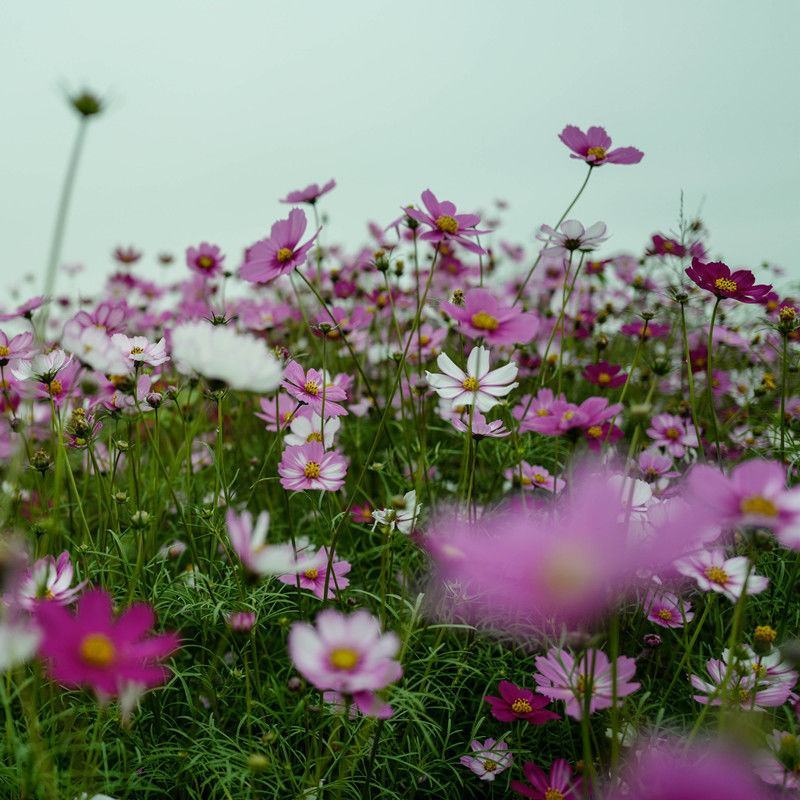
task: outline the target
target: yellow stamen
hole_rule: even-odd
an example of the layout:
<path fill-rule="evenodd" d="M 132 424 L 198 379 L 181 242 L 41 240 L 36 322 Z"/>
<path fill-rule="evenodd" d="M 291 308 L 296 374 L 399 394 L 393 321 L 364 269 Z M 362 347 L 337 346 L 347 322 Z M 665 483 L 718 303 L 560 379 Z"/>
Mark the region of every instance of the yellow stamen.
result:
<path fill-rule="evenodd" d="M 680 438 L 681 435 L 680 430 L 674 427 L 670 427 L 666 429 L 665 434 L 666 438 L 674 441 Z"/>
<path fill-rule="evenodd" d="M 486 312 L 482 311 L 472 314 L 471 322 L 474 327 L 482 330 L 493 331 L 497 329 L 499 325 L 499 323 L 497 319 Z"/>
<path fill-rule="evenodd" d="M 657 612 L 657 616 L 661 619 L 668 622 L 673 619 L 673 612 L 668 609 L 661 609 Z"/>
<path fill-rule="evenodd" d="M 318 578 L 319 572 L 318 568 L 310 568 L 304 572 L 304 576 L 310 580 L 314 580 Z"/>
<path fill-rule="evenodd" d="M 49 394 L 52 396 L 60 395 L 63 390 L 63 384 L 58 380 L 54 380 L 49 383 L 48 388 Z"/>
<path fill-rule="evenodd" d="M 457 220 L 453 217 L 449 215 L 441 215 L 436 220 L 436 225 L 439 230 L 445 233 L 453 235 L 458 231 L 459 226 Z"/>
<path fill-rule="evenodd" d="M 719 585 L 724 586 L 730 579 L 724 569 L 718 566 L 711 566 L 706 568 L 704 572 L 705 577 L 710 581 Z"/>
<path fill-rule="evenodd" d="M 197 261 L 197 265 L 202 269 L 206 270 L 210 270 L 214 265 L 214 260 L 209 256 L 201 256 Z"/>
<path fill-rule="evenodd" d="M 343 670 L 352 670 L 358 662 L 359 658 L 358 652 L 350 648 L 336 648 L 331 653 L 329 659 L 330 664 L 336 669 Z"/>
<path fill-rule="evenodd" d="M 99 633 L 94 633 L 86 636 L 81 643 L 79 650 L 81 657 L 85 663 L 91 666 L 100 668 L 107 667 L 113 663 L 116 657 L 116 650 L 114 644 L 105 634 Z"/>
<path fill-rule="evenodd" d="M 481 761 L 483 766 L 486 772 L 494 772 L 499 766 L 497 762 L 491 759 L 485 759 Z"/>
<path fill-rule="evenodd" d="M 131 355 L 139 355 L 144 353 L 144 349 L 142 347 L 136 346 L 131 349 Z"/>
<path fill-rule="evenodd" d="M 606 149 L 601 146 L 595 146 L 587 149 L 587 156 L 592 156 L 598 161 L 604 159 L 606 156 Z"/>
<path fill-rule="evenodd" d="M 761 496 L 751 496 L 742 500 L 740 504 L 740 511 L 744 514 L 751 514 L 760 516 L 773 517 L 778 516 L 778 510 L 775 504 L 768 499 Z"/>
<path fill-rule="evenodd" d="M 10 355 L 10 349 L 6 346 L 4 346 L 0 345 L 0 357 L 4 358 Z"/>
<path fill-rule="evenodd" d="M 601 437 L 603 433 L 602 427 L 597 425 L 593 425 L 587 429 L 587 435 L 592 438 L 596 439 Z"/>
<path fill-rule="evenodd" d="M 304 473 L 305 477 L 311 479 L 317 479 L 320 475 L 320 465 L 316 462 L 310 461 L 306 463 L 304 469 Z"/>
<path fill-rule="evenodd" d="M 736 282 L 730 279 L 726 278 L 718 278 L 715 282 L 715 287 L 721 291 L 732 293 L 737 291 L 737 286 Z"/>
<path fill-rule="evenodd" d="M 529 701 L 523 698 L 516 698 L 511 705 L 511 708 L 514 713 L 520 714 L 524 714 L 532 712 L 532 707 L 529 702 Z"/>
<path fill-rule="evenodd" d="M 319 386 L 317 382 L 312 380 L 307 380 L 304 385 L 304 391 L 309 394 L 316 396 L 319 394 Z"/>
<path fill-rule="evenodd" d="M 276 256 L 279 263 L 283 264 L 290 260 L 294 256 L 294 252 L 289 248 L 284 247 L 278 250 Z"/>
<path fill-rule="evenodd" d="M 564 800 L 564 795 L 560 790 L 549 788 L 545 791 L 544 800 Z"/>
<path fill-rule="evenodd" d="M 309 442 L 315 441 L 318 442 L 322 442 L 323 438 L 321 433 L 315 431 L 309 434 L 306 441 Z"/>
<path fill-rule="evenodd" d="M 468 376 L 462 383 L 462 387 L 467 391 L 476 392 L 479 388 L 479 383 L 478 379 L 472 376 Z"/>
<path fill-rule="evenodd" d="M 611 375 L 605 372 L 601 372 L 597 377 L 597 381 L 599 385 L 608 385 L 611 381 Z"/>

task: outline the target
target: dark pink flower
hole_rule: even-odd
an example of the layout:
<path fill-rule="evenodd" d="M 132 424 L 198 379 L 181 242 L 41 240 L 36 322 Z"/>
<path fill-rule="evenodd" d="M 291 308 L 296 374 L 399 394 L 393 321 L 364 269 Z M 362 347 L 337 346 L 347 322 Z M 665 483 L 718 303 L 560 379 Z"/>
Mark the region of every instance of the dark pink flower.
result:
<path fill-rule="evenodd" d="M 300 190 L 294 190 L 289 193 L 279 201 L 287 204 L 304 203 L 314 205 L 320 197 L 329 192 L 337 185 L 335 179 L 331 179 L 321 187 L 317 183 L 313 183 Z"/>
<path fill-rule="evenodd" d="M 189 247 L 186 251 L 186 262 L 188 267 L 196 273 L 205 277 L 212 277 L 220 273 L 223 269 L 224 256 L 218 246 L 206 242 L 202 242 L 196 247 Z"/>
<path fill-rule="evenodd" d="M 85 592 L 78 601 L 75 615 L 56 603 L 44 603 L 37 606 L 35 616 L 42 635 L 39 654 L 46 660 L 49 677 L 69 687 L 90 686 L 100 695 L 117 696 L 129 683 L 152 687 L 164 683 L 170 671 L 159 663 L 179 647 L 179 639 L 173 632 L 148 637 L 155 620 L 152 608 L 146 604 L 134 604 L 118 617 L 113 614 L 111 597 L 105 590 L 95 589 Z"/>
<path fill-rule="evenodd" d="M 601 361 L 595 364 L 591 364 L 587 365 L 583 372 L 583 377 L 588 381 L 602 388 L 617 388 L 623 385 L 627 379 L 627 374 L 621 371 L 622 367 L 605 361 Z"/>
<path fill-rule="evenodd" d="M 256 242 L 246 251 L 244 264 L 240 268 L 239 274 L 245 280 L 257 283 L 268 282 L 292 271 L 306 262 L 307 255 L 318 235 L 319 230 L 308 240 L 300 246 L 300 240 L 305 232 L 307 224 L 306 214 L 300 209 L 293 208 L 287 218 L 275 222 L 272 226 L 269 237 Z"/>
<path fill-rule="evenodd" d="M 476 227 L 480 221 L 480 216 L 476 214 L 458 214 L 455 204 L 449 201 L 439 201 L 429 189 L 422 193 L 421 198 L 428 213 L 409 207 L 404 209 L 405 213 L 413 220 L 429 229 L 422 233 L 420 238 L 438 245 L 447 241 L 456 241 L 466 249 L 472 252 L 480 254 L 485 253 L 484 249 L 466 237 L 475 237 L 489 231 L 477 230 Z"/>
<path fill-rule="evenodd" d="M 755 284 L 755 277 L 752 271 L 741 269 L 732 272 L 729 266 L 722 262 L 715 262 L 703 263 L 698 258 L 694 258 L 691 267 L 686 268 L 685 273 L 701 288 L 710 292 L 720 299 L 733 299 L 745 303 L 760 303 L 765 296 L 771 291 L 772 285 L 765 285 Z"/>
<path fill-rule="evenodd" d="M 621 326 L 621 332 L 626 335 L 647 339 L 656 338 L 664 338 L 670 333 L 670 325 L 651 322 L 647 322 L 647 328 L 645 329 L 645 322 L 640 319 L 632 323 L 628 323 Z"/>
<path fill-rule="evenodd" d="M 511 722 L 517 720 L 523 720 L 535 725 L 541 725 L 551 720 L 560 719 L 558 714 L 545 708 L 551 700 L 544 696 L 510 682 L 504 680 L 499 682 L 498 689 L 500 696 L 486 696 L 484 700 L 490 704 L 493 716 L 498 720 L 504 722 Z"/>
<path fill-rule="evenodd" d="M 549 774 L 532 762 L 526 762 L 523 766 L 523 772 L 530 785 L 514 779 L 510 785 L 514 792 L 534 800 L 579 800 L 583 797 L 582 786 L 580 777 L 573 777 L 573 770 L 565 759 L 557 759 L 552 763 Z"/>
<path fill-rule="evenodd" d="M 660 234 L 654 234 L 652 237 L 652 244 L 647 250 L 647 255 L 670 256 L 682 257 L 686 255 L 686 247 L 676 240 L 672 238 L 665 237 Z"/>
<path fill-rule="evenodd" d="M 572 151 L 571 158 L 582 160 L 594 167 L 607 163 L 622 164 L 635 164 L 640 162 L 644 156 L 643 152 L 633 147 L 624 147 L 611 150 L 612 139 L 608 135 L 604 128 L 596 126 L 589 127 L 585 134 L 578 126 L 567 125 L 559 135 L 559 139 Z"/>
<path fill-rule="evenodd" d="M 119 263 L 125 265 L 129 265 L 135 263 L 140 260 L 143 253 L 132 246 L 125 247 L 119 246 L 114 250 L 113 255 L 114 259 Z"/>
<path fill-rule="evenodd" d="M 523 312 L 518 307 L 502 305 L 488 289 L 472 288 L 465 293 L 463 307 L 447 302 L 441 303 L 440 307 L 452 318 L 459 323 L 459 331 L 471 339 L 483 338 L 487 343 L 493 345 L 516 344 L 526 344 L 534 338 L 539 328 L 539 321 L 533 313 Z"/>

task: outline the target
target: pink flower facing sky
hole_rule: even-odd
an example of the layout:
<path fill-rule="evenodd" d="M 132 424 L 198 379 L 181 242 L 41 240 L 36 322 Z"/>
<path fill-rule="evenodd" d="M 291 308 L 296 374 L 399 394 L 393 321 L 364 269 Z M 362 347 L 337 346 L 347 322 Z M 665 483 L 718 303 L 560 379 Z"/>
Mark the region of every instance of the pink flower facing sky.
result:
<path fill-rule="evenodd" d="M 699 552 L 676 562 L 675 566 L 679 573 L 693 579 L 703 592 L 713 591 L 722 594 L 734 603 L 746 588 L 747 595 L 758 594 L 766 589 L 769 582 L 768 578 L 753 574 L 751 562 L 744 556 L 726 558 L 725 552 L 722 548 Z"/>
<path fill-rule="evenodd" d="M 325 451 L 323 444 L 317 441 L 311 441 L 304 445 L 285 448 L 278 468 L 281 486 L 290 491 L 316 490 L 329 491 L 336 491 L 344 484 L 348 460 L 336 451 Z"/>
<path fill-rule="evenodd" d="M 316 183 L 310 184 L 303 189 L 290 191 L 280 202 L 287 204 L 305 203 L 313 206 L 318 200 L 318 199 L 335 188 L 337 184 L 335 179 L 331 179 L 321 187 Z"/>
<path fill-rule="evenodd" d="M 645 154 L 641 151 L 631 146 L 611 149 L 612 141 L 603 127 L 595 126 L 589 127 L 585 133 L 575 125 L 567 125 L 557 137 L 572 151 L 571 158 L 583 160 L 594 168 L 607 163 L 626 165 L 639 163 Z"/>
<path fill-rule="evenodd" d="M 307 623 L 294 623 L 289 633 L 288 646 L 290 656 L 296 669 L 320 691 L 330 690 L 350 697 L 362 713 L 369 716 L 391 716 L 391 709 L 375 694 L 401 678 L 403 669 L 396 659 L 400 646 L 399 638 L 393 633 L 382 633 L 379 621 L 364 609 L 347 616 L 331 608 L 318 613 L 314 627 Z"/>
<path fill-rule="evenodd" d="M 320 600 L 324 599 L 325 585 L 329 552 L 326 548 L 322 548 L 314 555 L 308 555 L 312 559 L 312 563 L 299 571 L 279 576 L 279 580 L 285 584 L 296 586 L 310 591 Z M 334 558 L 331 568 L 331 573 L 328 583 L 327 599 L 335 599 L 336 591 L 345 589 L 349 584 L 349 580 L 345 576 L 350 572 L 351 566 L 349 562 Z M 302 551 L 301 555 L 306 556 Z"/>
<path fill-rule="evenodd" d="M 42 634 L 39 654 L 46 660 L 48 676 L 68 687 L 91 686 L 99 695 L 116 696 L 132 683 L 149 688 L 162 684 L 169 677 L 169 670 L 159 663 L 180 647 L 177 634 L 170 633 L 148 636 L 155 620 L 152 608 L 146 604 L 134 604 L 116 618 L 113 613 L 111 596 L 103 590 L 93 589 L 83 594 L 78 602 L 76 612 L 72 614 L 56 603 L 40 603 L 36 609 L 36 620 Z"/>
<path fill-rule="evenodd" d="M 760 303 L 763 299 L 772 289 L 772 285 L 755 285 L 755 276 L 751 271 L 742 269 L 731 272 L 730 267 L 722 262 L 713 262 L 705 263 L 694 257 L 691 267 L 686 268 L 685 273 L 701 288 L 710 292 L 720 299 L 731 299 L 746 303 Z"/>
<path fill-rule="evenodd" d="M 460 763 L 469 769 L 483 781 L 494 781 L 497 775 L 506 770 L 513 763 L 513 754 L 509 751 L 507 742 L 503 741 L 499 742 L 492 738 L 488 738 L 483 742 L 475 739 L 469 744 L 473 754 L 460 757 Z"/>
<path fill-rule="evenodd" d="M 585 651 L 577 661 L 567 649 L 551 648 L 546 655 L 536 657 L 535 662 L 537 671 L 534 676 L 539 692 L 553 699 L 565 701 L 567 714 L 575 719 L 581 719 L 588 701 L 590 714 L 598 710 L 611 708 L 613 695 L 612 666 L 606 654 L 596 649 Z M 636 666 L 634 659 L 622 656 L 617 659 L 617 698 L 621 699 L 635 692 L 641 684 L 632 681 Z"/>
<path fill-rule="evenodd" d="M 72 587 L 74 568 L 68 551 L 63 551 L 56 560 L 52 555 L 36 561 L 23 577 L 16 592 L 15 599 L 20 606 L 29 610 L 34 609 L 38 602 L 49 601 L 61 605 L 67 605 L 73 602 L 86 585 L 86 580 Z"/>
<path fill-rule="evenodd" d="M 489 231 L 476 229 L 481 217 L 476 214 L 458 214 L 455 204 L 449 201 L 439 201 L 428 188 L 420 195 L 426 211 L 421 211 L 410 206 L 403 209 L 406 215 L 427 229 L 420 235 L 421 239 L 438 245 L 453 240 L 472 253 L 482 254 L 486 251 L 469 237 L 476 237 Z"/>
<path fill-rule="evenodd" d="M 490 358 L 488 349 L 480 346 L 473 348 L 468 357 L 467 364 L 467 373 L 462 370 L 443 352 L 437 359 L 437 364 L 442 373 L 425 373 L 428 383 L 442 398 L 451 402 L 453 408 L 472 405 L 484 414 L 496 405 L 518 385 L 515 381 L 517 374 L 517 366 L 513 361 L 490 372 Z"/>
<path fill-rule="evenodd" d="M 347 415 L 347 410 L 338 401 L 347 400 L 347 391 L 336 383 L 327 383 L 325 377 L 321 371 L 314 369 L 309 369 L 306 373 L 297 361 L 291 361 L 284 368 L 282 386 L 288 393 L 298 401 L 308 405 L 313 411 L 321 416 L 327 417 Z"/>
<path fill-rule="evenodd" d="M 800 487 L 786 488 L 786 471 L 780 463 L 754 459 L 735 466 L 728 478 L 717 469 L 702 465 L 695 466 L 689 476 L 689 489 L 693 495 L 707 503 L 714 513 L 720 524 L 727 528 L 762 527 L 771 529 L 782 544 L 793 549 L 800 549 Z"/>
<path fill-rule="evenodd" d="M 650 426 L 647 430 L 647 434 L 654 442 L 655 446 L 664 448 L 669 454 L 676 458 L 684 457 L 688 448 L 697 448 L 699 444 L 695 429 L 691 422 L 679 416 L 666 413 L 662 413 L 653 417 Z"/>
<path fill-rule="evenodd" d="M 528 783 L 517 780 L 511 781 L 511 788 L 516 793 L 534 800 L 582 800 L 583 796 L 581 777 L 574 775 L 573 770 L 565 759 L 557 759 L 552 764 L 548 773 L 532 762 L 526 762 L 522 767 L 524 775 Z"/>
<path fill-rule="evenodd" d="M 225 257 L 218 246 L 206 242 L 202 242 L 196 247 L 188 247 L 186 251 L 186 263 L 190 270 L 206 278 L 210 278 L 215 276 L 222 272 Z"/>
<path fill-rule="evenodd" d="M 287 218 L 275 222 L 272 226 L 270 236 L 255 243 L 247 250 L 244 263 L 239 270 L 240 278 L 252 282 L 263 283 L 271 281 L 282 275 L 287 274 L 306 262 L 308 254 L 318 236 L 319 230 L 308 240 L 301 245 L 300 241 L 304 234 L 307 226 L 306 214 L 300 209 L 293 208 Z"/>
<path fill-rule="evenodd" d="M 459 331 L 471 339 L 483 339 L 488 345 L 497 345 L 528 344 L 536 335 L 539 328 L 539 322 L 535 314 L 528 312 L 523 312 L 517 307 L 502 305 L 489 290 L 481 288 L 473 288 L 465 291 L 463 307 L 446 301 L 439 306 L 459 324 Z"/>
<path fill-rule="evenodd" d="M 541 725 L 551 720 L 560 719 L 558 714 L 545 708 L 551 702 L 547 697 L 504 680 L 499 682 L 498 687 L 499 696 L 486 696 L 485 701 L 490 705 L 492 714 L 495 719 L 504 722 L 512 722 L 518 720 L 522 720 L 535 725 Z"/>

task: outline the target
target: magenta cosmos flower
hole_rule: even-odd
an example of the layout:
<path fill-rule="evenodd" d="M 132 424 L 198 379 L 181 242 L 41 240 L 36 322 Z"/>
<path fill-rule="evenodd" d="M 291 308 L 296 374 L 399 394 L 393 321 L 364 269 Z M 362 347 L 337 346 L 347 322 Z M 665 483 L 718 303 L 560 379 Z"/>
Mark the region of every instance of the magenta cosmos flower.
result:
<path fill-rule="evenodd" d="M 111 595 L 100 589 L 93 589 L 81 596 L 74 615 L 58 604 L 44 603 L 37 606 L 36 619 L 42 634 L 39 654 L 46 660 L 49 677 L 69 687 L 90 686 L 100 695 L 117 696 L 128 684 L 138 684 L 149 688 L 164 683 L 170 673 L 160 662 L 179 648 L 179 639 L 173 632 L 148 637 L 155 620 L 152 608 L 146 604 L 134 604 L 118 617 L 113 615 Z"/>
<path fill-rule="evenodd" d="M 311 441 L 304 445 L 287 447 L 284 451 L 278 469 L 281 485 L 289 491 L 313 490 L 336 491 L 344 484 L 347 467 L 347 459 L 335 451 L 325 451 L 323 444 L 317 441 Z"/>
<path fill-rule="evenodd" d="M 772 285 L 755 285 L 755 277 L 752 271 L 741 269 L 732 272 L 729 266 L 722 262 L 713 262 L 705 263 L 694 257 L 691 267 L 686 268 L 685 273 L 701 288 L 710 292 L 720 299 L 733 299 L 745 303 L 760 303 L 763 299 L 772 289 Z"/>
<path fill-rule="evenodd" d="M 600 361 L 598 363 L 587 365 L 583 372 L 584 379 L 602 388 L 617 388 L 623 385 L 627 379 L 627 374 L 621 371 L 622 369 L 620 365 L 611 364 L 605 361 Z"/>
<path fill-rule="evenodd" d="M 494 345 L 528 344 L 536 335 L 539 328 L 539 321 L 534 314 L 522 311 L 512 306 L 504 306 L 486 288 L 471 288 L 465 294 L 463 307 L 447 302 L 441 303 L 441 308 L 459 324 L 459 331 L 471 339 L 483 338 L 487 344 Z"/>
<path fill-rule="evenodd" d="M 348 414 L 347 410 L 336 401 L 347 400 L 347 393 L 345 388 L 335 382 L 331 383 L 326 381 L 325 375 L 320 370 L 310 369 L 306 372 L 296 361 L 291 361 L 284 367 L 282 386 L 290 395 L 300 402 L 306 404 L 316 413 L 322 417 L 342 416 Z"/>
<path fill-rule="evenodd" d="M 319 690 L 331 690 L 351 697 L 363 714 L 372 716 L 378 703 L 375 693 L 395 682 L 402 676 L 402 668 L 396 657 L 400 647 L 399 638 L 393 633 L 382 633 L 379 621 L 366 611 L 360 610 L 348 616 L 329 608 L 319 613 L 314 626 L 304 623 L 294 623 L 289 634 L 288 645 L 289 653 L 296 669 Z"/>
<path fill-rule="evenodd" d="M 583 796 L 581 779 L 573 774 L 573 770 L 565 759 L 557 759 L 552 763 L 549 774 L 533 763 L 527 761 L 523 766 L 523 773 L 530 785 L 517 780 L 511 781 L 511 787 L 514 792 L 534 800 L 581 800 Z"/>
<path fill-rule="evenodd" d="M 475 237 L 488 231 L 476 229 L 476 225 L 480 222 L 480 216 L 476 214 L 458 214 L 455 204 L 449 201 L 439 201 L 429 189 L 422 193 L 421 198 L 427 213 L 409 206 L 403 209 L 410 218 L 429 229 L 421 234 L 421 239 L 432 242 L 437 245 L 449 241 L 455 241 L 469 251 L 482 255 L 486 251 L 467 237 Z"/>
<path fill-rule="evenodd" d="M 202 242 L 196 247 L 189 247 L 186 251 L 186 263 L 190 270 L 206 278 L 212 277 L 222 272 L 223 268 L 224 256 L 218 246 L 206 242 Z"/>
<path fill-rule="evenodd" d="M 793 549 L 800 549 L 800 487 L 786 488 L 786 471 L 780 463 L 754 459 L 735 466 L 728 478 L 718 470 L 704 465 L 697 465 L 689 475 L 689 488 L 693 495 L 707 503 L 718 522 L 725 527 L 763 527 L 771 529 L 782 544 Z"/>
<path fill-rule="evenodd" d="M 640 162 L 644 156 L 643 152 L 633 147 L 622 147 L 611 150 L 612 139 L 608 135 L 603 127 L 595 126 L 589 127 L 585 133 L 575 125 L 567 125 L 559 135 L 559 139 L 573 152 L 570 157 L 576 159 L 583 160 L 593 167 L 601 166 L 606 163 L 621 164 L 635 164 Z"/>
<path fill-rule="evenodd" d="M 492 714 L 497 720 L 504 722 L 511 722 L 521 720 L 540 726 L 550 720 L 559 719 L 559 715 L 545 708 L 551 700 L 544 696 L 510 682 L 504 680 L 499 682 L 498 689 L 500 696 L 486 696 L 485 701 L 490 703 Z"/>
<path fill-rule="evenodd" d="M 303 189 L 290 191 L 280 202 L 288 204 L 303 203 L 314 205 L 320 197 L 334 189 L 337 185 L 335 179 L 331 179 L 321 187 L 316 183 L 311 183 Z"/>
<path fill-rule="evenodd" d="M 239 273 L 244 280 L 260 283 L 269 282 L 282 275 L 289 273 L 306 262 L 307 255 L 318 235 L 319 230 L 308 240 L 300 246 L 300 240 L 305 232 L 307 224 L 306 214 L 300 209 L 293 208 L 287 218 L 275 222 L 272 226 L 269 237 L 261 240 L 252 245 L 245 254 L 245 261 Z"/>
<path fill-rule="evenodd" d="M 661 413 L 652 418 L 650 426 L 647 430 L 647 435 L 654 440 L 655 445 L 664 448 L 672 457 L 682 458 L 688 448 L 698 448 L 698 439 L 694 426 L 689 422 L 678 416 L 665 413 Z"/>
<path fill-rule="evenodd" d="M 492 738 L 488 738 L 482 743 L 476 739 L 469 744 L 473 754 L 460 757 L 460 763 L 468 768 L 483 781 L 494 781 L 496 776 L 508 768 L 513 760 L 513 754 L 509 751 L 507 742 L 503 741 L 498 742 Z"/>
<path fill-rule="evenodd" d="M 564 700 L 566 713 L 576 719 L 581 720 L 589 694 L 589 713 L 612 707 L 613 690 L 612 665 L 605 653 L 596 649 L 585 651 L 578 660 L 567 650 L 552 647 L 545 656 L 538 656 L 535 660 L 537 671 L 534 675 L 539 691 L 552 699 Z M 638 690 L 640 684 L 632 681 L 636 667 L 634 659 L 621 656 L 616 661 L 617 677 L 617 698 L 621 699 Z"/>

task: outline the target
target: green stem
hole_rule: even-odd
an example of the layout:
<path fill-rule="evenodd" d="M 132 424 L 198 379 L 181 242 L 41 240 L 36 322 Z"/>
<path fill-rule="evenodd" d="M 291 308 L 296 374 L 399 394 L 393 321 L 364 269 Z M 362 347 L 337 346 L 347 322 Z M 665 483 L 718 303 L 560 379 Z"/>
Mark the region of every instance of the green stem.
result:
<path fill-rule="evenodd" d="M 708 333 L 707 346 L 707 396 L 712 423 L 713 430 L 716 447 L 716 457 L 718 463 L 722 469 L 719 434 L 713 394 L 713 333 L 717 312 L 721 300 L 718 296 L 714 305 Z"/>

